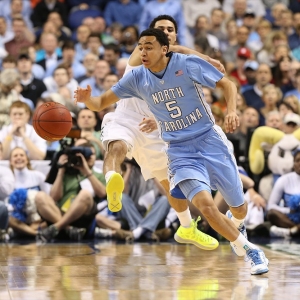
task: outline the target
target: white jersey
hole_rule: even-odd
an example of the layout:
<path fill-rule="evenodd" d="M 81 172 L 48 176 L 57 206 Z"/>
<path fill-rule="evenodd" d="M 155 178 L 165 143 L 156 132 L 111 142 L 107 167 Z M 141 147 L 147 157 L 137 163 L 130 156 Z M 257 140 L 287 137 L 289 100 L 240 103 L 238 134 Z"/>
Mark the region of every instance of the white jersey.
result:
<path fill-rule="evenodd" d="M 122 99 L 117 102 L 117 106 L 115 110 L 117 112 L 121 112 L 122 114 L 127 111 L 134 112 L 143 116 L 150 117 L 154 117 L 147 104 L 146 101 L 141 101 L 141 99 L 136 98 L 132 97 L 134 98 L 130 98 Z M 138 67 L 140 66 L 130 66 L 127 62 L 127 65 L 124 74 L 125 74 Z"/>

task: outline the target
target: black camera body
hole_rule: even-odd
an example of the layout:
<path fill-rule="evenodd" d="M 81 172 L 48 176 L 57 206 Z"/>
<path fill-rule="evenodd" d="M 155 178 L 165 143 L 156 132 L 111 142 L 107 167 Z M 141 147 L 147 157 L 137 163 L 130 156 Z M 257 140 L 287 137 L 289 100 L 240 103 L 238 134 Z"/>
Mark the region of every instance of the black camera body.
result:
<path fill-rule="evenodd" d="M 81 157 L 76 155 L 76 154 L 80 153 L 87 159 L 89 159 L 91 156 L 93 154 L 91 149 L 86 147 L 82 147 L 78 146 L 80 147 L 75 147 L 67 148 L 63 150 L 62 154 L 66 154 L 68 158 L 68 162 L 66 166 L 67 168 L 69 167 L 78 166 L 82 166 L 82 162 L 83 164 Z"/>

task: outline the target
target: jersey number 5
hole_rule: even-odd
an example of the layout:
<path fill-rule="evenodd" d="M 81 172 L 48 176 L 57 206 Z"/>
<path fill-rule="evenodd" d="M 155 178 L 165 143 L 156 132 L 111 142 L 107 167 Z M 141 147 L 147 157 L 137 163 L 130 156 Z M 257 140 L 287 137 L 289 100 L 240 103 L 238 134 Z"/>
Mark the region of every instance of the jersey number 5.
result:
<path fill-rule="evenodd" d="M 170 114 L 171 118 L 175 118 L 174 119 L 179 117 L 183 115 L 182 114 L 180 107 L 175 105 L 174 107 L 174 104 L 177 104 L 175 100 L 174 101 L 170 101 L 165 103 L 166 107 L 169 112 L 173 112 L 171 113 Z"/>

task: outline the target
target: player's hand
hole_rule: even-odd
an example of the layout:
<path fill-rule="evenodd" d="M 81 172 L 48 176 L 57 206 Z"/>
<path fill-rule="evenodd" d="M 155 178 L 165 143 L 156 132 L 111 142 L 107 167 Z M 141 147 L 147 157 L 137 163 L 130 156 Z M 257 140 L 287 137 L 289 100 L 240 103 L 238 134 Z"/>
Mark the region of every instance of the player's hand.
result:
<path fill-rule="evenodd" d="M 236 112 L 230 112 L 232 113 L 228 113 L 225 117 L 224 126 L 226 134 L 227 133 L 233 133 L 236 129 L 236 128 L 240 126 L 240 123 L 238 115 L 237 116 Z"/>
<path fill-rule="evenodd" d="M 158 129 L 157 124 L 155 120 L 156 119 L 150 118 L 144 118 L 142 122 L 139 124 L 140 128 L 140 131 L 148 133 L 152 133 L 151 132 Z"/>
<path fill-rule="evenodd" d="M 79 102 L 81 103 L 85 103 L 87 106 L 88 101 L 90 100 L 91 94 L 91 88 L 89 84 L 86 88 L 84 88 L 78 87 L 77 90 L 74 91 L 74 99 L 75 103 Z"/>
<path fill-rule="evenodd" d="M 207 61 L 211 64 L 221 72 L 224 74 L 226 73 L 225 67 L 224 66 L 221 62 L 215 59 L 209 58 L 209 61 Z"/>

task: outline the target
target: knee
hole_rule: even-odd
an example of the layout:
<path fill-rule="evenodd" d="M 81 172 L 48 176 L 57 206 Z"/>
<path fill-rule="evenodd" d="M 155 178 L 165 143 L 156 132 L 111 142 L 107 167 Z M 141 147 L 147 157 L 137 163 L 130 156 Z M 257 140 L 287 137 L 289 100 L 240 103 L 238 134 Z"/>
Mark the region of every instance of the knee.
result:
<path fill-rule="evenodd" d="M 206 219 L 213 219 L 216 214 L 217 212 L 218 214 L 218 209 L 214 203 L 213 199 L 211 197 L 211 199 L 207 196 L 203 195 L 205 196 L 199 197 L 195 197 L 192 202 L 200 211 Z"/>
<path fill-rule="evenodd" d="M 272 224 L 278 216 L 278 211 L 277 211 L 274 209 L 270 209 L 267 213 L 267 218 Z"/>
<path fill-rule="evenodd" d="M 241 218 L 246 216 L 247 212 L 247 203 L 245 202 L 244 204 L 238 207 L 230 207 L 230 209 L 235 216 L 237 217 L 241 217 Z"/>
<path fill-rule="evenodd" d="M 125 143 L 121 141 L 113 141 L 109 143 L 108 152 L 109 153 L 116 155 L 121 155 L 125 156 L 127 152 L 127 148 Z"/>
<path fill-rule="evenodd" d="M 93 198 L 91 193 L 89 191 L 85 190 L 80 190 L 76 198 L 75 197 L 75 202 L 76 200 L 81 202 L 82 203 L 89 204 L 93 202 Z"/>
<path fill-rule="evenodd" d="M 48 196 L 45 192 L 41 191 L 39 191 L 36 195 L 34 199 L 37 206 L 43 205 L 45 202 Z"/>

